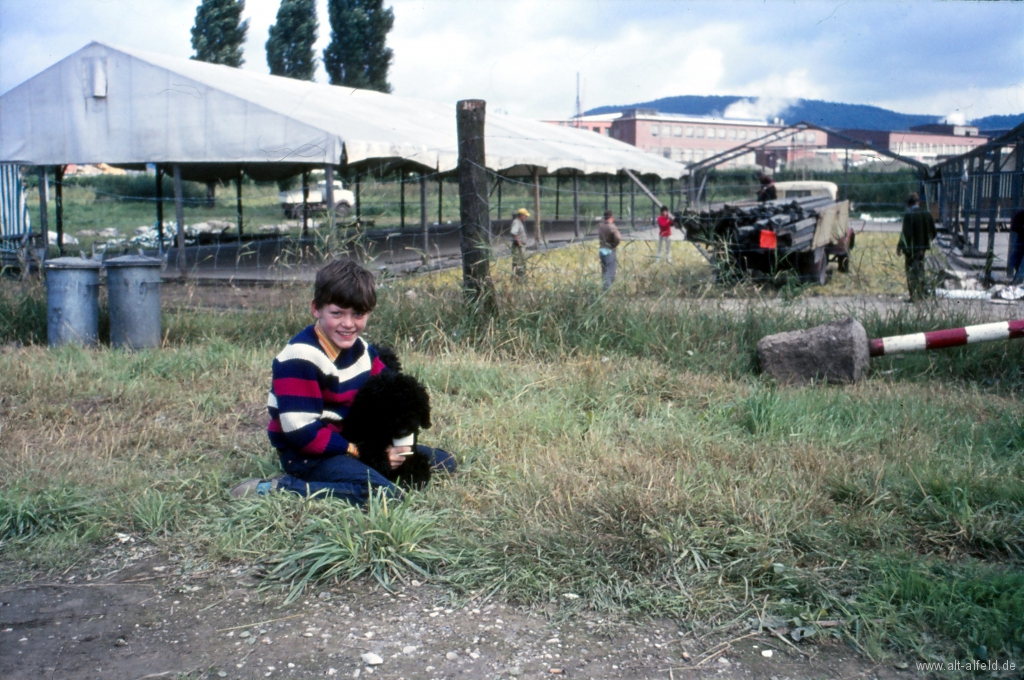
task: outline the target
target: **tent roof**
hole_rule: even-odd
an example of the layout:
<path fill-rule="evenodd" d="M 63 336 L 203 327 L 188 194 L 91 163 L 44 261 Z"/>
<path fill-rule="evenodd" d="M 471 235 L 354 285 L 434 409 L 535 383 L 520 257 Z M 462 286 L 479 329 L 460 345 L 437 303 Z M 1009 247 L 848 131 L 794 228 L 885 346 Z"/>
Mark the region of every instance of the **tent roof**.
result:
<path fill-rule="evenodd" d="M 0 99 L 0 161 L 37 165 L 103 162 L 128 166 L 180 163 L 187 177 L 205 179 L 234 177 L 241 165 L 255 178 L 270 179 L 289 176 L 310 165 L 396 162 L 447 173 L 458 166 L 455 105 L 255 73 L 239 69 L 93 42 L 4 94 Z M 625 170 L 675 179 L 687 173 L 684 166 L 596 133 L 491 112 L 487 114 L 485 147 L 487 168 L 495 171 L 550 174 L 575 170 L 587 174 L 612 174 Z"/>

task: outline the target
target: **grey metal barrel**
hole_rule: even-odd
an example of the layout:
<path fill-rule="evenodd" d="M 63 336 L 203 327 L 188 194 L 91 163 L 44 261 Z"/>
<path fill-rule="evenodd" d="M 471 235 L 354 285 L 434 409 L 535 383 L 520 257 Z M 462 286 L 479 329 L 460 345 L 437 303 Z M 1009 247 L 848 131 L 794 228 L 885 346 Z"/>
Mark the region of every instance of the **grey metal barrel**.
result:
<path fill-rule="evenodd" d="M 70 343 L 84 345 L 96 345 L 98 338 L 98 295 L 100 262 L 77 257 L 61 257 L 45 261 L 48 308 L 48 345 L 55 346 Z"/>
<path fill-rule="evenodd" d="M 110 341 L 112 346 L 120 346 L 137 349 L 149 347 L 158 347 L 161 343 L 160 259 L 137 255 L 126 255 L 105 261 L 110 317 Z"/>

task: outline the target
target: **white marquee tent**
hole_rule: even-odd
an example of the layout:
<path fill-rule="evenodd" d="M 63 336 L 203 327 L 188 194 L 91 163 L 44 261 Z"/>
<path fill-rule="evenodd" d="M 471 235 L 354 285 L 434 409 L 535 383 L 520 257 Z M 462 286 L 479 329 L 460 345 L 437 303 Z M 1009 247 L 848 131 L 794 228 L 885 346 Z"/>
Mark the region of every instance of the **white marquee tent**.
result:
<path fill-rule="evenodd" d="M 425 170 L 452 171 L 458 165 L 455 105 L 284 78 L 93 42 L 0 96 L 0 161 L 34 165 L 104 163 L 140 168 L 148 163 L 179 164 L 185 179 L 207 180 L 236 178 L 239 166 L 258 180 L 292 176 L 308 166 L 389 163 Z M 488 112 L 486 122 L 486 163 L 489 169 L 510 174 L 572 172 L 612 175 L 625 170 L 666 179 L 686 175 L 684 166 L 596 133 Z"/>

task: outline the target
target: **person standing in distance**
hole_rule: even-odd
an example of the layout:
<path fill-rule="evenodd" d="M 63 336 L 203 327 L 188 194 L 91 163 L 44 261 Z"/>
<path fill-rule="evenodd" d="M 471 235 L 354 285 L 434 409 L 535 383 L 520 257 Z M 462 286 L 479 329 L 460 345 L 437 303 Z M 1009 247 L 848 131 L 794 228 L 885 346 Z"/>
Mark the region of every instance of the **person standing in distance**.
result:
<path fill-rule="evenodd" d="M 673 220 L 669 213 L 668 206 L 662 206 L 657 221 L 659 229 L 659 240 L 656 258 L 656 262 L 660 262 L 662 249 L 664 246 L 667 264 L 671 264 L 671 247 L 670 243 L 671 231 Z"/>
<path fill-rule="evenodd" d="M 604 291 L 608 290 L 614 281 L 617 269 L 617 255 L 616 250 L 621 241 L 621 235 L 615 224 L 614 216 L 611 211 L 605 211 L 603 220 L 598 230 L 599 242 L 599 252 L 602 274 L 602 287 Z"/>
<path fill-rule="evenodd" d="M 519 208 L 513 215 L 510 231 L 513 273 L 514 279 L 519 280 L 525 279 L 526 275 L 526 259 L 525 255 L 526 239 L 526 232 L 523 220 L 530 217 L 530 213 L 524 208 Z"/>
<path fill-rule="evenodd" d="M 777 200 L 777 189 L 772 178 L 766 174 L 762 173 L 759 176 L 759 187 L 757 191 L 757 198 L 759 202 L 763 202 Z"/>
<path fill-rule="evenodd" d="M 924 266 L 926 252 L 936 235 L 934 219 L 928 211 L 921 208 L 918 194 L 912 193 L 908 195 L 906 211 L 903 218 L 901 238 L 897 247 L 897 254 L 903 254 L 905 259 L 905 269 L 909 295 L 912 302 L 920 301 L 931 294 Z"/>

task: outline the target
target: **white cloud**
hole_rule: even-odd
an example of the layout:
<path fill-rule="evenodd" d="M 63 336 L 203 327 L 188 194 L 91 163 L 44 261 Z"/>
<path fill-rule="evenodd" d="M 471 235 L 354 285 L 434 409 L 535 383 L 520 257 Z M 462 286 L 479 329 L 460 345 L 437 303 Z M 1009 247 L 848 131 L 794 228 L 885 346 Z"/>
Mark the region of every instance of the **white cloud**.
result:
<path fill-rule="evenodd" d="M 1024 44 L 1020 3 L 804 2 L 607 0 L 392 0 L 396 23 L 388 41 L 395 53 L 390 77 L 395 93 L 442 101 L 481 96 L 493 108 L 534 117 L 568 116 L 574 109 L 576 72 L 582 73 L 586 107 L 631 103 L 682 94 L 744 95 L 755 112 L 775 108 L 779 102 L 799 97 L 874 104 L 912 113 L 962 114 L 967 118 L 1024 111 L 1024 60 L 1018 59 Z M 0 0 L 0 91 L 7 90 L 94 39 L 184 57 L 191 55 L 190 32 L 198 0 Z M 280 0 L 245 0 L 250 33 L 245 48 L 246 69 L 267 72 L 264 46 Z M 316 47 L 318 58 L 330 39 L 325 0 L 318 0 L 319 36 Z M 941 50 L 934 49 L 935 35 L 957 36 Z M 316 81 L 328 81 L 321 65 Z"/>

